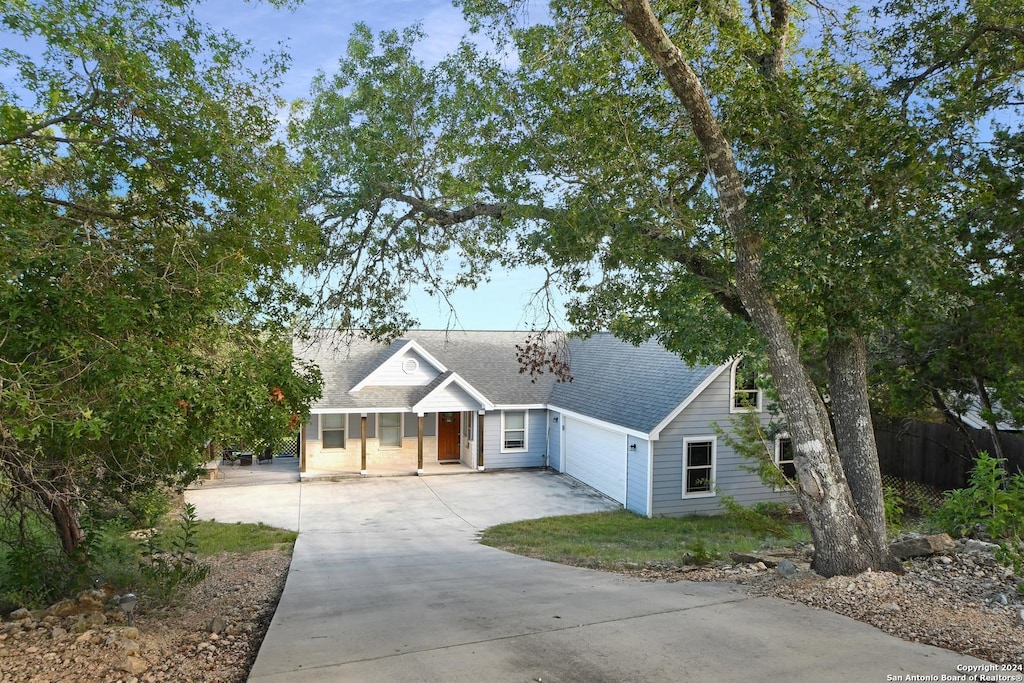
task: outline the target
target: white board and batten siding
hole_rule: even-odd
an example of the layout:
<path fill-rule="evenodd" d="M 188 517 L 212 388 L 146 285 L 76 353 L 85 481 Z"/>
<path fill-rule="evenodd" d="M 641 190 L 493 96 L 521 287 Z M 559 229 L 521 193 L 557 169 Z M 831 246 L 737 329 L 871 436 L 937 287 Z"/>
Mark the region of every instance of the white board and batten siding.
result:
<path fill-rule="evenodd" d="M 792 501 L 792 496 L 785 492 L 776 492 L 762 484 L 756 473 L 748 471 L 751 463 L 729 446 L 722 436 L 716 435 L 713 422 L 727 432 L 731 431 L 729 408 L 732 396 L 730 373 L 724 372 L 698 396 L 661 432 L 658 440 L 653 442 L 651 511 L 651 516 L 677 516 L 691 514 L 708 514 L 721 512 L 722 508 L 717 494 L 694 497 L 683 497 L 683 473 L 684 439 L 704 438 L 715 441 L 715 488 L 745 506 L 767 501 Z M 763 417 L 766 423 L 769 417 L 766 412 Z"/>
<path fill-rule="evenodd" d="M 489 411 L 484 415 L 484 449 L 485 459 L 484 464 L 486 469 L 521 468 L 537 468 L 546 466 L 547 434 L 547 421 L 548 411 L 544 409 L 527 409 L 526 442 L 526 450 L 502 451 L 502 421 L 501 410 Z"/>
<path fill-rule="evenodd" d="M 563 471 L 620 503 L 626 504 L 626 469 L 627 437 L 624 433 L 615 431 L 563 414 Z"/>

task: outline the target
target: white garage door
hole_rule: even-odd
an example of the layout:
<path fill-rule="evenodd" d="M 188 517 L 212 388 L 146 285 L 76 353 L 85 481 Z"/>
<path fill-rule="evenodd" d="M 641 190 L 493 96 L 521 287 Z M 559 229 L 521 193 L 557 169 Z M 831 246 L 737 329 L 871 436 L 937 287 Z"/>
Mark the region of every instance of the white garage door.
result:
<path fill-rule="evenodd" d="M 626 436 L 572 418 L 564 417 L 565 451 L 565 472 L 621 503 L 625 503 L 626 473 Z"/>

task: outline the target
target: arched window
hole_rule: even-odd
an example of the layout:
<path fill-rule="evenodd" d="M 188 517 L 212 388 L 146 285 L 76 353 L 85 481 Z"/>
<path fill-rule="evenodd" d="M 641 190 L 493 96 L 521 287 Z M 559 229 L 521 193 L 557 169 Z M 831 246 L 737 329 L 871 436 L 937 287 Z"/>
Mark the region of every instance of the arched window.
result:
<path fill-rule="evenodd" d="M 732 400 L 730 408 L 731 412 L 738 412 L 753 411 L 758 412 L 762 410 L 762 392 L 758 385 L 758 376 L 756 372 L 744 359 L 740 359 L 732 365 L 732 385 L 733 389 Z"/>

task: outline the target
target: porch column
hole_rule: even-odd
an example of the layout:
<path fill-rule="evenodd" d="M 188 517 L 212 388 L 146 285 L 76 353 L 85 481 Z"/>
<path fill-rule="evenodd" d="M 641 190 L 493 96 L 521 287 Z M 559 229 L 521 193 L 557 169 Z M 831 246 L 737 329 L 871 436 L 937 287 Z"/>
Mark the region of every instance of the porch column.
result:
<path fill-rule="evenodd" d="M 362 412 L 361 417 L 361 476 L 367 476 L 367 414 Z"/>
<path fill-rule="evenodd" d="M 484 471 L 484 411 L 479 411 L 477 418 L 477 471 Z"/>
<path fill-rule="evenodd" d="M 423 457 L 424 421 L 424 415 L 422 414 L 417 415 L 418 421 L 417 446 L 417 474 L 421 476 L 424 472 L 423 465 Z"/>
<path fill-rule="evenodd" d="M 299 453 L 300 469 L 300 474 L 306 472 L 306 443 L 307 427 L 304 423 L 300 431 Z"/>

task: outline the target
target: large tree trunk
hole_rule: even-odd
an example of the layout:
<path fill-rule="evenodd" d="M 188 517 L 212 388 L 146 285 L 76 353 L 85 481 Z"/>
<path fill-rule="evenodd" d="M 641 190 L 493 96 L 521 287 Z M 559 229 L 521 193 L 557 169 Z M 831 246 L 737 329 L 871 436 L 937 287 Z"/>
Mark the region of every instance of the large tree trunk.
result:
<path fill-rule="evenodd" d="M 858 514 L 865 523 L 872 546 L 872 553 L 877 556 L 871 566 L 902 572 L 902 566 L 888 552 L 882 482 L 867 390 L 867 367 L 865 342 L 861 336 L 837 334 L 833 329 L 829 334 L 827 361 L 830 394 L 832 403 L 835 433 L 839 455 Z"/>
<path fill-rule="evenodd" d="M 885 569 L 890 565 L 880 556 L 867 524 L 858 514 L 842 467 L 826 407 L 800 360 L 793 338 L 762 276 L 762 248 L 760 236 L 749 227 L 746 212 L 746 196 L 742 177 L 701 83 L 679 48 L 673 43 L 646 0 L 622 0 L 619 7 L 625 26 L 652 58 L 690 118 L 694 133 L 705 153 L 725 220 L 735 241 L 737 290 L 750 318 L 765 339 L 771 372 L 794 445 L 794 461 L 799 483 L 798 497 L 810 525 L 816 551 L 812 567 L 824 576 L 856 574 L 870 568 Z M 773 4 L 773 24 L 782 32 L 786 31 L 788 6 L 782 2 Z M 784 44 L 784 34 L 776 37 L 775 46 Z"/>

